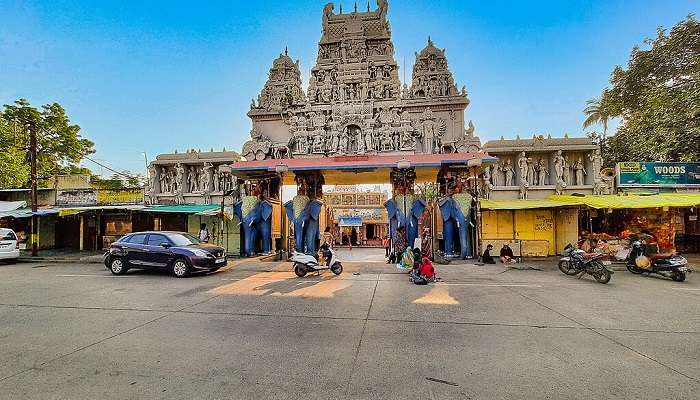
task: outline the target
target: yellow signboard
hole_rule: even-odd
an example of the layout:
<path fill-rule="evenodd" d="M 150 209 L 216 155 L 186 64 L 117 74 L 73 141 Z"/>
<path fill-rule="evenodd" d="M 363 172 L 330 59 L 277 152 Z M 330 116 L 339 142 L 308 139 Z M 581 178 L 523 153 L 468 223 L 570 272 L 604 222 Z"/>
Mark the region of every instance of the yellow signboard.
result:
<path fill-rule="evenodd" d="M 97 203 L 102 205 L 129 204 L 136 204 L 143 203 L 144 197 L 144 193 L 142 189 L 124 189 L 120 190 L 97 190 Z"/>

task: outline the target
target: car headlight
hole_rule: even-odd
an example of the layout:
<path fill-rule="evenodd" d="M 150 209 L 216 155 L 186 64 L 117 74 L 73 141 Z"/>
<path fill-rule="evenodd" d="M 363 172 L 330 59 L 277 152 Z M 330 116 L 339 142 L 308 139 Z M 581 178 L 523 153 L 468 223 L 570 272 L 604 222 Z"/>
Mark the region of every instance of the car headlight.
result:
<path fill-rule="evenodd" d="M 194 255 L 200 257 L 206 257 L 210 255 L 210 253 L 200 249 L 195 249 L 191 250 Z"/>

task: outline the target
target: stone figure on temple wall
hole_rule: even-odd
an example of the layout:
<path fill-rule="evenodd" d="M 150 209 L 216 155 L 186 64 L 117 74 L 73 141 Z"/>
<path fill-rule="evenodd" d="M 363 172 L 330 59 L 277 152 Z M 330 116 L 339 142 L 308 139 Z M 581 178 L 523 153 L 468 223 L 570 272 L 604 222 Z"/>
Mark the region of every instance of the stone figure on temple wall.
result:
<path fill-rule="evenodd" d="M 505 178 L 503 172 L 504 172 L 503 167 L 500 163 L 496 163 L 492 165 L 492 167 L 491 174 L 494 187 L 495 186 L 503 186 L 505 182 Z"/>
<path fill-rule="evenodd" d="M 527 182 L 521 182 L 520 186 L 519 187 L 519 199 L 524 200 L 528 198 L 528 193 L 529 183 Z"/>
<path fill-rule="evenodd" d="M 339 142 L 338 152 L 341 154 L 347 154 L 349 145 L 349 139 L 348 134 L 345 130 L 340 133 Z"/>
<path fill-rule="evenodd" d="M 556 184 L 555 187 L 555 194 L 560 195 L 564 194 L 564 190 L 567 186 L 566 182 L 562 179 L 564 178 L 557 178 Z"/>
<path fill-rule="evenodd" d="M 320 154 L 324 153 L 324 141 L 325 143 L 324 137 L 322 133 L 323 132 L 318 130 L 313 132 L 313 153 Z"/>
<path fill-rule="evenodd" d="M 581 157 L 579 157 L 577 161 L 574 163 L 573 167 L 575 178 L 575 185 L 576 185 L 580 186 L 585 184 L 584 182 L 585 178 L 584 178 L 587 173 L 586 171 Z"/>
<path fill-rule="evenodd" d="M 213 172 L 213 164 L 209 162 L 205 162 L 202 171 L 200 178 L 200 185 L 201 191 L 207 193 L 211 191 L 211 184 Z"/>
<path fill-rule="evenodd" d="M 178 162 L 175 166 L 175 177 L 174 188 L 173 188 L 176 193 L 181 193 L 183 192 L 184 180 L 184 173 L 185 171 L 183 166 L 179 163 Z"/>
<path fill-rule="evenodd" d="M 539 160 L 538 169 L 538 185 L 540 186 L 544 186 L 548 184 L 548 177 L 549 173 L 547 164 L 546 159 L 542 158 Z"/>
<path fill-rule="evenodd" d="M 366 151 L 368 152 L 373 151 L 375 147 L 374 144 L 372 132 L 371 130 L 367 129 L 364 134 L 364 146 Z"/>
<path fill-rule="evenodd" d="M 601 171 L 604 161 L 599 148 L 596 148 L 593 152 L 589 154 L 589 158 L 592 164 L 592 173 L 595 174 L 599 173 Z"/>
<path fill-rule="evenodd" d="M 533 158 L 529 157 L 528 159 L 527 157 L 528 169 L 527 178 L 526 182 L 527 182 L 529 186 L 535 185 L 537 180 L 536 162 Z"/>
<path fill-rule="evenodd" d="M 336 153 L 338 150 L 339 143 L 340 137 L 339 139 L 339 134 L 336 130 L 331 132 L 330 144 L 329 149 L 328 148 L 329 153 Z"/>
<path fill-rule="evenodd" d="M 161 168 L 160 173 L 158 177 L 160 186 L 160 192 L 163 193 L 170 193 L 169 183 L 168 180 L 167 171 L 165 168 Z"/>
<path fill-rule="evenodd" d="M 563 158 L 563 174 L 562 178 L 564 182 L 568 185 L 572 184 L 571 183 L 571 166 L 568 159 L 568 156 L 565 155 Z"/>
<path fill-rule="evenodd" d="M 562 155 L 562 151 L 558 150 L 555 154 L 553 158 L 553 159 L 555 170 L 556 177 L 554 178 L 558 181 L 559 180 L 563 180 L 564 178 L 564 172 L 565 166 L 564 168 L 565 161 L 564 157 Z"/>
<path fill-rule="evenodd" d="M 521 152 L 517 160 L 518 167 L 519 171 L 519 181 L 520 183 L 529 181 L 528 180 L 528 161 L 525 152 Z"/>
<path fill-rule="evenodd" d="M 511 159 L 507 159 L 504 166 L 503 165 L 503 169 L 505 176 L 505 186 L 513 186 L 513 180 L 515 173 L 515 171 L 513 167 Z"/>

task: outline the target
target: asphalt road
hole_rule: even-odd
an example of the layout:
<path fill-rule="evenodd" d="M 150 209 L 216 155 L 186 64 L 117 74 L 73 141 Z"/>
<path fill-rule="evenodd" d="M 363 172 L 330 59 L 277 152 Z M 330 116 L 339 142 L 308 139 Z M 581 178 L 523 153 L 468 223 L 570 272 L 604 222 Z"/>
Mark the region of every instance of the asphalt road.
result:
<path fill-rule="evenodd" d="M 339 278 L 329 273 L 298 279 L 290 271 L 289 264 L 235 262 L 216 274 L 179 279 L 159 274 L 132 271 L 124 277 L 114 277 L 100 265 L 42 264 L 0 265 L 0 399 L 221 399 L 543 399 L 621 398 L 636 399 L 696 399 L 700 397 L 700 275 L 692 273 L 686 283 L 617 271 L 609 285 L 562 275 L 550 265 L 532 265 L 543 270 L 514 270 L 496 266 L 453 265 L 437 267 L 443 283 L 417 287 L 390 266 L 350 264 Z"/>

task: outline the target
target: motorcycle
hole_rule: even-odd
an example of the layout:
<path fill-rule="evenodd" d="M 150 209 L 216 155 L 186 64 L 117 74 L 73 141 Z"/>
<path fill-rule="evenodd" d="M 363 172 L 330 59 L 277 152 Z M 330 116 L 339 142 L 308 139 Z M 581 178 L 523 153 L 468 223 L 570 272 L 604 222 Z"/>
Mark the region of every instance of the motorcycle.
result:
<path fill-rule="evenodd" d="M 587 258 L 583 255 L 586 253 L 582 250 L 575 248 L 571 243 L 564 248 L 563 255 L 558 264 L 560 271 L 569 276 L 580 274 L 579 279 L 585 273 L 587 273 L 595 278 L 597 282 L 605 284 L 609 282 L 613 273 L 612 269 L 604 263 L 601 259 L 607 255 L 601 254 Z"/>
<path fill-rule="evenodd" d="M 684 257 L 678 255 L 664 254 L 648 254 L 646 245 L 642 241 L 638 240 L 632 243 L 632 247 L 629 255 L 627 259 L 627 269 L 634 274 L 653 273 L 668 277 L 678 282 L 684 281 L 688 272 L 687 261 Z"/>
<path fill-rule="evenodd" d="M 291 259 L 294 264 L 294 272 L 299 277 L 304 277 L 307 273 L 314 272 L 319 272 L 323 270 L 329 270 L 336 275 L 340 275 L 343 271 L 343 267 L 341 263 L 337 258 L 335 251 L 329 248 L 326 253 L 330 258 L 330 262 L 325 266 L 321 265 L 315 256 L 294 251 L 292 255 Z"/>

